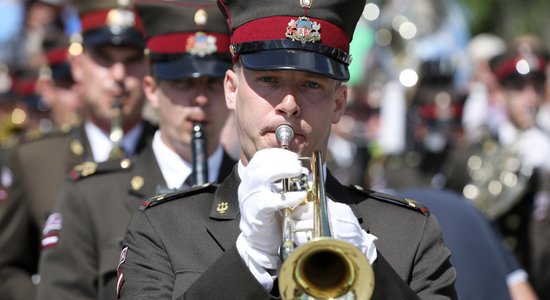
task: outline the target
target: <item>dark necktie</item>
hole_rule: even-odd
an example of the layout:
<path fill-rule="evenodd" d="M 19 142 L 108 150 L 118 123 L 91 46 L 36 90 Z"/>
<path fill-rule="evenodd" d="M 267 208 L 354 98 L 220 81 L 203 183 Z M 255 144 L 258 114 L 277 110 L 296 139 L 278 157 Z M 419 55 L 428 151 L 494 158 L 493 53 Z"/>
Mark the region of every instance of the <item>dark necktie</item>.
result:
<path fill-rule="evenodd" d="M 184 182 L 180 188 L 180 190 L 182 190 L 190 188 L 194 186 L 195 186 L 195 174 L 193 173 L 191 173 Z"/>

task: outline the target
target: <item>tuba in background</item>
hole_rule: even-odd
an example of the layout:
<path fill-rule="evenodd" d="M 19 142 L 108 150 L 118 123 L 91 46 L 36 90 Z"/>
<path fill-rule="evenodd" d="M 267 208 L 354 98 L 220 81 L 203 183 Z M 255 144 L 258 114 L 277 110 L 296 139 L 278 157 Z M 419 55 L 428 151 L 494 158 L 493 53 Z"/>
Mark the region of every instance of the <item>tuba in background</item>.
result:
<path fill-rule="evenodd" d="M 307 190 L 307 202 L 312 202 L 314 209 L 312 236 L 310 241 L 295 248 L 293 237 L 296 230 L 291 219 L 292 209 L 284 209 L 283 214 L 283 239 L 280 252 L 283 262 L 279 272 L 279 289 L 282 299 L 370 299 L 374 289 L 374 275 L 371 265 L 361 251 L 350 243 L 332 238 L 331 234 L 324 183 L 323 166 L 320 151 L 315 151 L 310 158 L 304 158 L 309 160 L 313 180 L 311 186 L 302 183 L 295 185 L 301 187 L 305 186 Z M 280 125 L 275 132 L 279 142 L 284 149 L 288 149 L 288 144 L 294 135 L 291 127 L 287 125 Z M 283 192 L 288 191 L 294 186 L 295 178 L 283 180 Z"/>
<path fill-rule="evenodd" d="M 480 143 L 478 152 L 469 156 L 466 162 L 467 169 L 470 180 L 464 187 L 462 192 L 465 197 L 470 200 L 482 211 L 492 219 L 496 219 L 505 214 L 522 199 L 527 190 L 529 181 L 534 170 L 522 165 L 513 147 L 504 147 L 498 144 L 498 142 L 492 139 L 486 139 Z"/>

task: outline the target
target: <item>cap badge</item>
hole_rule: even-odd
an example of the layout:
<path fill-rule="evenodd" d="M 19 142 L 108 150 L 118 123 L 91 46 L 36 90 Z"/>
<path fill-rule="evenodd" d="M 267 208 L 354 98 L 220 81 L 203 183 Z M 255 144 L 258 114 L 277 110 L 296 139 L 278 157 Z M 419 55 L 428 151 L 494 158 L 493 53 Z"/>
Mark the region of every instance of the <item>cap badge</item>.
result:
<path fill-rule="evenodd" d="M 188 37 L 186 43 L 186 52 L 195 55 L 202 57 L 216 52 L 217 50 L 216 41 L 216 37 L 208 35 L 203 32 L 198 32 L 194 35 Z"/>
<path fill-rule="evenodd" d="M 118 5 L 122 7 L 129 7 L 131 3 L 130 4 L 130 0 L 118 0 Z"/>
<path fill-rule="evenodd" d="M 135 25 L 135 17 L 132 11 L 125 9 L 118 8 L 112 9 L 108 12 L 105 22 L 105 24 L 109 27 L 114 31 L 132 27 Z"/>
<path fill-rule="evenodd" d="M 202 8 L 198 10 L 197 11 L 194 16 L 194 21 L 198 26 L 202 26 L 206 25 L 208 19 L 208 15 L 206 11 Z"/>
<path fill-rule="evenodd" d="M 320 28 L 320 24 L 316 22 L 312 21 L 307 17 L 308 11 L 311 7 L 313 0 L 300 0 L 300 4 L 304 11 L 304 15 L 297 20 L 293 19 L 288 23 L 285 35 L 288 38 L 292 39 L 292 41 L 300 41 L 303 45 L 307 42 L 311 42 L 313 43 L 320 40 L 321 37 L 319 32 Z"/>
<path fill-rule="evenodd" d="M 295 41 L 299 41 L 303 44 L 309 42 L 313 43 L 320 40 L 321 36 L 319 32 L 320 28 L 320 24 L 316 22 L 312 21 L 307 17 L 303 16 L 297 20 L 293 19 L 288 23 L 285 36 Z"/>

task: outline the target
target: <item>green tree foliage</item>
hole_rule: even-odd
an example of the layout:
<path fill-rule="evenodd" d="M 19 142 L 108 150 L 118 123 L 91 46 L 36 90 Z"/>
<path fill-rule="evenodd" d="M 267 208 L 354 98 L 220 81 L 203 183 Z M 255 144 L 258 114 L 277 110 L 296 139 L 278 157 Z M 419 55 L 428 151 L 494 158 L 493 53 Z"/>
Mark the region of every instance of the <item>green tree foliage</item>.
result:
<path fill-rule="evenodd" d="M 470 11 L 470 27 L 472 35 L 485 32 L 490 32 L 499 35 L 508 41 L 520 35 L 531 34 L 539 36 L 548 48 L 550 44 L 550 5 L 550 0 L 457 0 L 461 3 Z"/>

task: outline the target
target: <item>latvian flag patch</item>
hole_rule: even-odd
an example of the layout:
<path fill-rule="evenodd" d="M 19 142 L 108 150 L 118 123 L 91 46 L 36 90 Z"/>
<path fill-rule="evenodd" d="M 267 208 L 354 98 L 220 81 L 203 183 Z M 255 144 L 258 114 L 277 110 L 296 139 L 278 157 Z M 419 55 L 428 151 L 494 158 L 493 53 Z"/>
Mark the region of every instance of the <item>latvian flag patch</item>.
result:
<path fill-rule="evenodd" d="M 49 215 L 49 216 L 45 224 L 44 228 L 42 232 L 42 238 L 41 245 L 42 249 L 50 248 L 56 246 L 59 240 L 59 234 L 62 228 L 62 217 L 61 213 L 53 213 Z"/>

